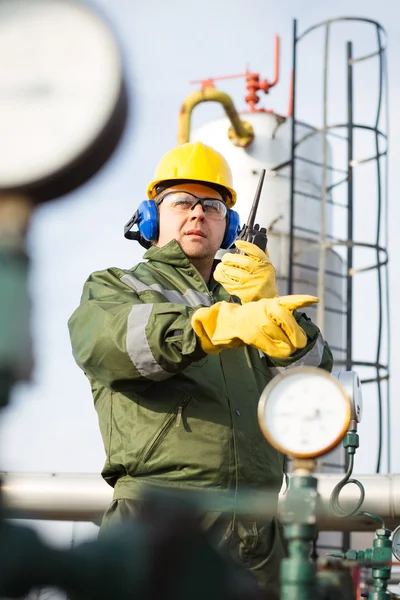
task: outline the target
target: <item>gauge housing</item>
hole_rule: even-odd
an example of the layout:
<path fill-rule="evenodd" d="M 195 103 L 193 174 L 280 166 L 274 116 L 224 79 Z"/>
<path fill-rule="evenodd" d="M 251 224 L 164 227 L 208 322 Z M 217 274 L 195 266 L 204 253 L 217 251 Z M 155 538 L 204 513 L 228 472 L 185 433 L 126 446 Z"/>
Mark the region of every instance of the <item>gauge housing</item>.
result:
<path fill-rule="evenodd" d="M 348 429 L 351 417 L 351 405 L 347 394 L 337 380 L 324 370 L 312 367 L 300 367 L 287 370 L 284 374 L 276 376 L 266 387 L 261 395 L 258 407 L 258 419 L 262 433 L 269 443 L 283 453 L 296 458 L 313 458 L 325 454 L 334 448 L 343 438 Z"/>
<path fill-rule="evenodd" d="M 392 536 L 392 552 L 395 558 L 399 561 L 400 561 L 400 525 L 393 531 Z"/>
<path fill-rule="evenodd" d="M 331 373 L 332 377 L 336 378 L 339 383 L 343 388 L 349 398 L 351 405 L 351 421 L 356 423 L 356 424 L 361 422 L 363 413 L 363 407 L 361 383 L 358 373 L 352 370 L 350 371 L 336 371 Z"/>
<path fill-rule="evenodd" d="M 37 203 L 52 199 L 70 192 L 91 177 L 109 158 L 120 139 L 126 122 L 128 105 L 120 50 L 110 26 L 98 13 L 79 2 L 66 0 L 0 0 L 0 128 L 1 132 L 0 169 L 0 192 L 27 195 Z"/>

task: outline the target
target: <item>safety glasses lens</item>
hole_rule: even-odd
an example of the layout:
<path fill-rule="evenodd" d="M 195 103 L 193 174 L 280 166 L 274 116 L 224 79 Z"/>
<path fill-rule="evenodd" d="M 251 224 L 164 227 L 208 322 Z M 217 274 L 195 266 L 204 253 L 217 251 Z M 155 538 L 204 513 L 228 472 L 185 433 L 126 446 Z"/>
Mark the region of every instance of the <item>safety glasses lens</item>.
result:
<path fill-rule="evenodd" d="M 185 212 L 194 209 L 196 204 L 200 203 L 206 216 L 209 218 L 217 220 L 221 220 L 225 218 L 227 213 L 227 208 L 223 201 L 211 198 L 197 198 L 196 196 L 186 193 L 172 193 L 167 194 L 159 201 L 162 202 L 174 210 Z"/>

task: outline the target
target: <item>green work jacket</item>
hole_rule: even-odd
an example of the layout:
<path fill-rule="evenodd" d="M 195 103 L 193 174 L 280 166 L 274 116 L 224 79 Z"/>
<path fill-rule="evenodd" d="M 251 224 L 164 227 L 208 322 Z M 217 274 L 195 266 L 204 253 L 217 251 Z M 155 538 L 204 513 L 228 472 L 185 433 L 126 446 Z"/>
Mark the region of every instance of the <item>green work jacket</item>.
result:
<path fill-rule="evenodd" d="M 217 355 L 206 355 L 190 323 L 195 310 L 222 300 L 233 301 L 228 293 L 215 280 L 208 286 L 176 242 L 172 241 L 162 248 L 151 247 L 143 257 L 147 260 L 128 270 L 113 268 L 91 274 L 85 285 L 81 303 L 70 319 L 69 324 L 74 358 L 89 379 L 106 452 L 106 460 L 102 475 L 114 489 L 114 512 L 120 501 L 138 500 L 144 484 L 192 489 L 205 488 L 224 491 L 267 490 L 278 496 L 283 476 L 283 456 L 263 438 L 257 419 L 257 406 L 261 393 L 274 374 L 295 365 L 311 365 L 331 369 L 332 357 L 317 328 L 304 313 L 294 315 L 308 336 L 308 345 L 283 362 L 267 357 L 254 347 L 226 350 Z M 270 520 L 258 523 L 251 519 L 241 520 L 233 515 L 229 526 L 231 543 L 234 557 L 240 563 L 252 567 L 253 558 L 264 572 L 271 555 L 280 558 L 283 552 L 276 523 Z M 277 572 L 267 575 L 266 586 L 277 579 Z M 269 571 L 276 570 L 276 563 Z"/>

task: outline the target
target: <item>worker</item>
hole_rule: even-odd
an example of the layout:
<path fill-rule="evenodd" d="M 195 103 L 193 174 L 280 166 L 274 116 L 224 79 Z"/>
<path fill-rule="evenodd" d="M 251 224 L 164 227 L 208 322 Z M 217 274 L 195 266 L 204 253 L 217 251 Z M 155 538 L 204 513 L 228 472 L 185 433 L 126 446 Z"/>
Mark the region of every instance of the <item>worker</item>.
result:
<path fill-rule="evenodd" d="M 267 254 L 251 243 L 236 241 L 241 253 L 227 253 L 213 272 L 217 250 L 232 247 L 238 233 L 239 217 L 233 208 L 237 200 L 230 169 L 223 155 L 198 141 L 171 149 L 161 160 L 147 189 L 148 200 L 142 202 L 128 226 L 137 225 L 136 237 L 147 249 L 142 262 L 127 270 L 116 267 L 93 273 L 85 283 L 81 303 L 70 319 L 69 326 L 73 352 L 76 361 L 89 379 L 106 452 L 103 477 L 114 489 L 113 500 L 103 519 L 102 528 L 135 515 L 145 485 L 163 489 L 239 491 L 252 489 L 269 491 L 277 499 L 282 484 L 284 457 L 263 438 L 257 422 L 257 405 L 262 391 L 275 374 L 291 366 L 308 365 L 331 370 L 332 356 L 318 329 L 301 309 L 318 300 L 311 295 L 278 297 L 274 269 Z M 214 512 L 204 515 L 203 525 L 236 562 L 251 571 L 268 598 L 278 598 L 279 562 L 285 552 L 281 526 L 277 518 L 256 519 L 235 514 Z"/>

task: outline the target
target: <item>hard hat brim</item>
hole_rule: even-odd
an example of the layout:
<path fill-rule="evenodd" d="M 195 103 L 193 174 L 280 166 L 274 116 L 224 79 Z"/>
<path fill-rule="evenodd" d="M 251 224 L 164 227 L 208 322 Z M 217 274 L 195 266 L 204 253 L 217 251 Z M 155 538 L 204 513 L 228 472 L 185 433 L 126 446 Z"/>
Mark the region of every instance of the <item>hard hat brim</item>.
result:
<path fill-rule="evenodd" d="M 236 192 L 230 187 L 198 179 L 190 178 L 191 179 L 184 178 L 186 179 L 156 180 L 152 181 L 147 188 L 147 195 L 149 199 L 153 199 L 162 189 L 159 188 L 167 189 L 176 185 L 187 183 L 196 183 L 204 185 L 220 193 L 229 209 L 232 208 L 236 202 Z"/>

